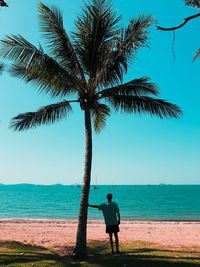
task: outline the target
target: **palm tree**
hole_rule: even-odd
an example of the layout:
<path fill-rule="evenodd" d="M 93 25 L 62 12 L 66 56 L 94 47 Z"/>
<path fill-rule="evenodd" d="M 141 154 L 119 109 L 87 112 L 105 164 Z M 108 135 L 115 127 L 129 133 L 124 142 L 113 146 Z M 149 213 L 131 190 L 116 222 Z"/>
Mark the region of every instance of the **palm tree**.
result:
<path fill-rule="evenodd" d="M 92 128 L 96 132 L 100 132 L 106 123 L 106 118 L 111 114 L 111 108 L 117 111 L 132 113 L 148 113 L 163 118 L 178 118 L 182 111 L 175 105 L 157 98 L 159 94 L 157 86 L 146 77 L 141 77 L 122 84 L 124 75 L 127 71 L 130 63 L 139 47 L 147 46 L 148 30 L 153 22 L 152 16 L 142 16 L 131 20 L 126 28 L 119 27 L 120 18 L 113 11 L 110 3 L 106 0 L 93 0 L 85 6 L 75 22 L 76 31 L 69 36 L 63 28 L 63 18 L 60 11 L 56 8 L 50 8 L 40 2 L 39 7 L 40 30 L 44 35 L 50 56 L 46 54 L 41 46 L 38 48 L 19 35 L 6 36 L 1 42 L 0 56 L 13 62 L 10 71 L 13 76 L 34 84 L 40 92 L 48 93 L 53 97 L 64 98 L 61 102 L 55 103 L 41 108 L 35 112 L 31 112 L 20 114 L 12 119 L 10 127 L 17 131 L 21 131 L 45 124 L 51 124 L 68 116 L 72 109 L 71 103 L 77 103 L 84 115 L 86 145 L 84 173 L 75 250 L 74 255 L 78 258 L 85 258 L 87 253 L 86 242 L 87 216 L 92 164 Z"/>

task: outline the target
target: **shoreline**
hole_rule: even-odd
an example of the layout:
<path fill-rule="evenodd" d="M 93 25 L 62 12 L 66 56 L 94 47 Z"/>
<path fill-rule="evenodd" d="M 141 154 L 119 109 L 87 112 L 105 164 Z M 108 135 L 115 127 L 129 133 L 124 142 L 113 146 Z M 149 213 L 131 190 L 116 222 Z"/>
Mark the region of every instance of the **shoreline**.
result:
<path fill-rule="evenodd" d="M 200 221 L 154 221 L 150 220 L 146 221 L 131 220 L 122 220 L 120 226 L 119 238 L 121 243 L 132 243 L 140 241 L 153 243 L 156 246 L 173 249 L 182 248 L 197 248 L 200 252 Z M 39 246 L 58 249 L 61 248 L 73 246 L 76 238 L 77 220 L 65 220 L 33 219 L 0 219 L 0 241 L 16 241 L 25 244 L 30 244 L 35 246 Z M 88 220 L 87 235 L 88 241 L 108 242 L 108 236 L 105 232 L 105 225 L 103 220 Z"/>
<path fill-rule="evenodd" d="M 72 222 L 77 223 L 78 221 L 78 219 L 60 219 L 54 218 L 56 219 L 50 218 L 51 219 L 47 218 L 0 218 L 0 223 L 3 222 L 44 222 L 52 221 L 53 222 Z M 186 219 L 122 219 L 120 220 L 124 222 L 122 223 L 145 223 L 152 222 L 157 223 L 155 222 L 162 223 L 168 223 L 172 222 L 176 223 L 176 222 L 200 223 L 200 219 L 190 219 L 192 220 Z M 88 219 L 87 223 L 96 223 L 94 222 L 104 223 L 104 219 Z"/>

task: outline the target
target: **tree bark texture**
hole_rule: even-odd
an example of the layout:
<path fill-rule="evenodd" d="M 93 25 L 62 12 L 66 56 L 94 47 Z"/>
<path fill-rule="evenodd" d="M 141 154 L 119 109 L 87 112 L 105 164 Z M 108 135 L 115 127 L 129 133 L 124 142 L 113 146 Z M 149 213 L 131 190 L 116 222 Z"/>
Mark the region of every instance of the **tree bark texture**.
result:
<path fill-rule="evenodd" d="M 88 203 L 90 187 L 91 176 L 92 160 L 92 134 L 91 117 L 90 110 L 86 108 L 85 111 L 85 130 L 86 146 L 85 157 L 84 174 L 81 197 L 79 215 L 77 232 L 76 239 L 76 244 L 73 255 L 75 259 L 85 259 L 87 256 L 87 225 L 88 207 Z"/>

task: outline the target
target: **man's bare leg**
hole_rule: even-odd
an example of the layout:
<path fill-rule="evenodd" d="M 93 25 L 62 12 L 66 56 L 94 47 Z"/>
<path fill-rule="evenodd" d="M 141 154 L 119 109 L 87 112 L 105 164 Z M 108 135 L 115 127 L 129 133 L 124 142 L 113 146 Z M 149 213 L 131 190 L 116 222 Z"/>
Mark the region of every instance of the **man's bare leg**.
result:
<path fill-rule="evenodd" d="M 117 254 L 120 253 L 119 248 L 119 242 L 118 233 L 114 233 L 116 246 L 116 252 Z"/>
<path fill-rule="evenodd" d="M 110 242 L 112 254 L 114 254 L 113 241 L 113 237 L 112 233 L 109 233 Z"/>

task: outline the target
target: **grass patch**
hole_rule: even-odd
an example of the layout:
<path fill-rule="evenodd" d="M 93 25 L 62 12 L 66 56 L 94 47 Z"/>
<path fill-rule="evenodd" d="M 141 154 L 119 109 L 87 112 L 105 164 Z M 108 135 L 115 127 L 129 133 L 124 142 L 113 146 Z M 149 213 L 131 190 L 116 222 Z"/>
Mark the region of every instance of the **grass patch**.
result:
<path fill-rule="evenodd" d="M 70 266 L 79 267 L 83 266 L 88 267 L 135 267 L 161 267 L 195 267 L 200 266 L 200 252 L 194 249 L 170 250 L 165 249 L 155 244 L 138 241 L 131 244 L 121 244 L 121 255 L 110 255 L 109 243 L 93 242 L 89 243 L 88 248 L 89 255 L 87 261 L 83 262 L 79 262 L 73 261 L 70 255 L 65 256 L 61 256 L 55 252 L 44 248 L 24 244 L 17 242 L 0 242 L 0 267 L 66 267 Z"/>

